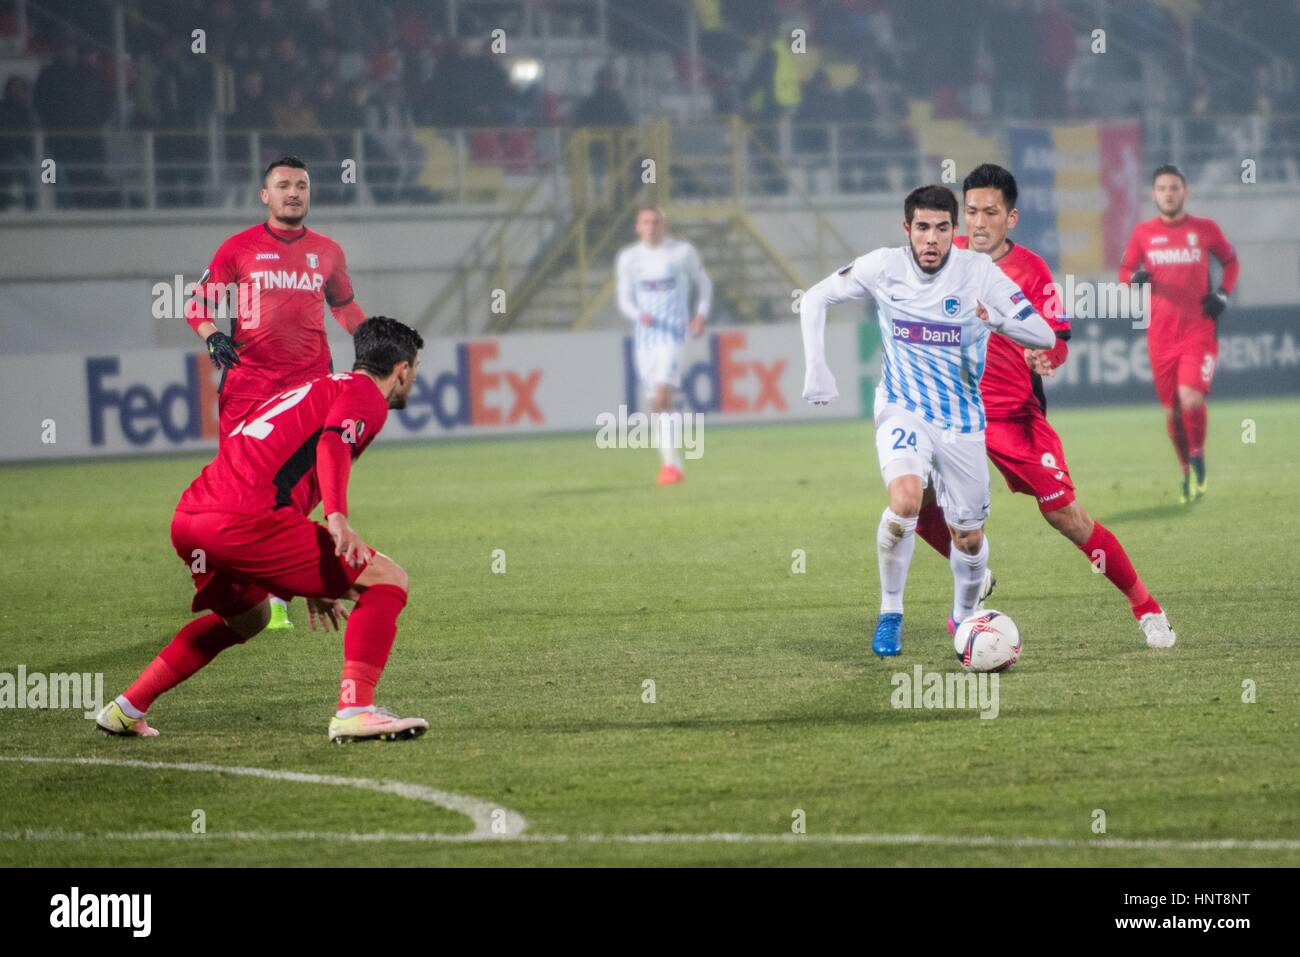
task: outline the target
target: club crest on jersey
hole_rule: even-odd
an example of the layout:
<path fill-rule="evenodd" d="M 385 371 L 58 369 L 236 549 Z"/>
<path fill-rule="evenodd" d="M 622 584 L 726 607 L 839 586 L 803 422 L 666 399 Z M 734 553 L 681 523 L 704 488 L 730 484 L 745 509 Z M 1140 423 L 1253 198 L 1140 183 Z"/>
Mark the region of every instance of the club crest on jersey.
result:
<path fill-rule="evenodd" d="M 950 317 L 956 316 L 960 312 L 961 302 L 959 297 L 952 296 L 944 298 L 942 305 L 945 314 Z"/>
<path fill-rule="evenodd" d="M 1023 292 L 1017 290 L 1010 298 L 1013 305 L 1025 300 L 1025 296 Z"/>
<path fill-rule="evenodd" d="M 1189 232 L 1187 235 L 1187 242 L 1189 246 L 1196 246 L 1198 243 L 1198 238 L 1197 233 L 1193 232 Z"/>
<path fill-rule="evenodd" d="M 318 255 L 314 253 L 307 253 L 306 258 L 309 268 L 313 269 L 318 268 Z"/>

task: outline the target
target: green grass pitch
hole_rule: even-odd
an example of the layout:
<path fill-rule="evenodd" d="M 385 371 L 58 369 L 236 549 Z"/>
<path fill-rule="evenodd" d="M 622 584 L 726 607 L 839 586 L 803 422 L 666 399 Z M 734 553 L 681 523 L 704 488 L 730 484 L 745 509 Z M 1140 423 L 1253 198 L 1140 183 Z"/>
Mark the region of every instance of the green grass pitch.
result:
<path fill-rule="evenodd" d="M 429 835 L 468 835 L 470 818 L 423 801 L 319 783 L 160 768 L 0 760 L 0 865 L 487 865 L 491 864 L 1258 865 L 1300 865 L 1300 720 L 1294 494 L 1300 467 L 1300 399 L 1212 402 L 1207 499 L 1190 508 L 1177 505 L 1177 474 L 1158 406 L 1053 412 L 1084 507 L 1115 530 L 1179 633 L 1175 649 L 1148 651 L 1122 597 L 994 471 L 989 537 L 999 585 L 991 605 L 1014 616 L 1025 639 L 1022 663 L 1000 681 L 1000 714 L 891 708 L 891 674 L 955 669 L 944 621 L 952 585 L 947 565 L 919 541 L 910 577 L 904 655 L 882 663 L 867 652 L 878 596 L 872 540 L 884 498 L 867 421 L 706 430 L 705 452 L 681 487 L 656 487 L 653 452 L 596 449 L 591 435 L 377 447 L 353 470 L 353 525 L 408 570 L 413 585 L 379 701 L 430 719 L 431 733 L 415 742 L 334 747 L 325 740 L 341 663 L 341 636 L 307 632 L 303 602 L 294 602 L 295 633 L 258 636 L 158 702 L 150 714 L 163 736 L 150 740 L 106 739 L 76 710 L 0 710 L 0 757 L 95 758 L 220 765 L 403 782 L 465 795 L 524 815 L 532 840 L 437 841 Z M 190 580 L 167 540 L 173 503 L 204 457 L 0 467 L 0 517 L 10 583 L 0 609 L 0 672 L 104 672 L 106 696 L 120 691 L 189 617 Z M 828 835 L 990 837 L 984 844 L 828 840 Z M 591 836 L 749 834 L 770 840 L 596 840 Z M 1264 842 L 1247 848 L 1191 844 L 1227 839 Z M 506 573 L 492 573 L 493 550 L 505 550 Z M 806 572 L 792 573 L 793 550 L 806 552 Z M 795 811 L 805 814 L 806 836 L 791 834 Z M 191 834 L 195 810 L 203 811 L 207 834 Z M 1255 442 L 1242 441 L 1244 419 L 1254 420 Z M 642 701 L 645 680 L 655 681 L 655 703 Z M 1094 833 L 1095 811 L 1105 811 L 1105 834 Z"/>

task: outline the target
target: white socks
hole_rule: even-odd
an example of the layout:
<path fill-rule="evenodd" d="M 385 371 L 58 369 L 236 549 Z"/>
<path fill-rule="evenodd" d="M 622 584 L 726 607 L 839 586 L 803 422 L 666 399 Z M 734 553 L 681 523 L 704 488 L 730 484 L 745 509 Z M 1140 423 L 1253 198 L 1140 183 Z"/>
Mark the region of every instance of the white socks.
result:
<path fill-rule="evenodd" d="M 954 595 L 952 616 L 959 624 L 973 613 L 977 601 L 987 565 L 989 549 L 987 536 L 983 536 L 979 551 L 972 555 L 961 550 L 954 544 L 950 551 L 950 566 L 952 570 L 954 583 Z"/>
<path fill-rule="evenodd" d="M 655 414 L 658 435 L 657 442 L 661 457 L 662 464 L 680 468 L 681 464 L 678 455 L 679 438 L 678 433 L 681 423 L 680 417 L 671 412 L 662 412 Z"/>
<path fill-rule="evenodd" d="M 881 613 L 903 612 L 903 595 L 907 576 L 915 545 L 917 517 L 904 518 L 897 515 L 887 507 L 883 512 L 877 535 L 877 553 L 881 585 Z"/>

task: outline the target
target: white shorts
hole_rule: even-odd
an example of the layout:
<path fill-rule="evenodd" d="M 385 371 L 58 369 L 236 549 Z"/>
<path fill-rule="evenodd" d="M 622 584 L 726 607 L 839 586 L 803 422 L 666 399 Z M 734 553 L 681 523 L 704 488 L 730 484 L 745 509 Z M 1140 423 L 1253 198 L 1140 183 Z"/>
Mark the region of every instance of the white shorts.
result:
<path fill-rule="evenodd" d="M 675 389 L 680 387 L 683 373 L 685 344 L 669 342 L 636 349 L 635 358 L 638 377 L 644 385 L 647 396 L 652 396 L 657 386 L 665 384 Z"/>
<path fill-rule="evenodd" d="M 984 431 L 965 433 L 941 428 L 893 403 L 877 403 L 875 416 L 877 449 L 882 476 L 886 486 L 900 475 L 920 475 L 924 488 L 933 476 L 936 498 L 949 525 L 962 530 L 972 530 L 983 525 L 989 514 L 990 488 Z"/>

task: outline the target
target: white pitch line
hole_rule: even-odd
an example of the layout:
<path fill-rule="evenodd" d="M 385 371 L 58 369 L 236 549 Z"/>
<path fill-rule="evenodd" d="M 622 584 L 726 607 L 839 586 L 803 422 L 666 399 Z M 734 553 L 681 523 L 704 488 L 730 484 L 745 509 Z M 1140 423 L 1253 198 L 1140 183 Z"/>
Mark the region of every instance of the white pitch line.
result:
<path fill-rule="evenodd" d="M 767 834 L 722 832 L 705 834 L 680 833 L 553 835 L 529 833 L 507 835 L 487 833 L 461 834 L 418 832 L 217 831 L 201 834 L 179 831 L 138 831 L 92 833 L 30 830 L 0 832 L 0 841 L 63 842 L 105 841 L 199 841 L 225 840 L 257 842 L 414 843 L 462 844 L 467 843 L 603 844 L 725 844 L 924 845 L 1005 848 L 1046 847 L 1076 849 L 1167 850 L 1300 850 L 1300 839 L 1208 839 L 1202 840 L 1105 838 L 1090 840 L 1023 837 L 925 835 L 921 834 Z"/>
<path fill-rule="evenodd" d="M 0 756 L 2 762 L 33 764 L 63 764 L 138 768 L 159 770 L 218 773 L 290 782 L 352 788 L 395 795 L 404 798 L 428 803 L 468 816 L 475 825 L 472 833 L 461 838 L 497 838 L 522 834 L 528 826 L 526 819 L 518 812 L 469 796 L 404 782 L 244 767 L 199 763 L 175 763 L 129 759 L 114 759 L 93 757 L 65 758 L 56 757 Z"/>
<path fill-rule="evenodd" d="M 518 813 L 472 797 L 402 782 L 199 763 L 172 763 L 129 759 L 28 757 L 0 756 L 0 762 L 91 765 L 230 774 L 293 782 L 358 788 L 423 801 L 469 816 L 475 829 L 469 834 L 414 832 L 218 831 L 198 835 L 187 831 L 125 831 L 90 833 L 32 829 L 0 832 L 0 841 L 21 842 L 146 841 L 198 841 L 221 840 L 273 842 L 406 843 L 479 843 L 500 842 L 554 844 L 734 844 L 919 845 L 1003 848 L 1042 847 L 1076 849 L 1165 850 L 1300 850 L 1300 839 L 1147 839 L 1101 838 L 1088 840 L 1039 837 L 1018 837 L 909 834 L 819 834 L 749 833 L 544 834 L 524 833 L 529 823 Z M 494 813 L 501 813 L 503 823 L 494 826 Z"/>

